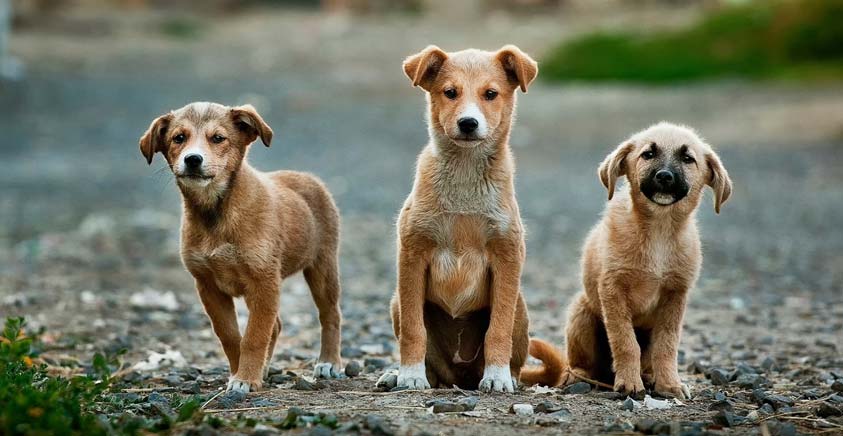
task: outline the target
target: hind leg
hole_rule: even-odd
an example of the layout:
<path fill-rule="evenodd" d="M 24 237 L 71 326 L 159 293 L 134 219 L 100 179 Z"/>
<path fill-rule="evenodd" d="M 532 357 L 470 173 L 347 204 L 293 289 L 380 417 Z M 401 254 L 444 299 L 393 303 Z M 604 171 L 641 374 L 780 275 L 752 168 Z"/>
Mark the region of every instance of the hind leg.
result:
<path fill-rule="evenodd" d="M 597 364 L 598 358 L 598 340 L 597 333 L 601 326 L 601 320 L 591 312 L 586 303 L 586 297 L 584 293 L 580 293 L 569 308 L 568 319 L 566 330 L 567 353 L 570 369 L 575 375 L 565 374 L 562 385 L 566 385 L 581 381 L 576 375 L 587 378 L 595 378 L 598 371 Z"/>
<path fill-rule="evenodd" d="M 529 319 L 523 295 L 519 295 L 519 299 L 517 304 L 515 318 L 513 333 L 513 337 L 512 356 L 510 362 L 510 368 L 513 378 L 513 386 L 517 387 L 517 380 L 519 380 L 521 371 L 527 359 L 529 343 Z"/>
<path fill-rule="evenodd" d="M 276 344 L 282 328 L 280 317 L 278 317 L 274 326 L 271 339 L 269 345 L 267 352 L 266 361 L 264 368 L 263 375 L 263 379 L 268 379 L 269 367 L 275 350 Z"/>
<path fill-rule="evenodd" d="M 341 294 L 337 261 L 335 249 L 332 255 L 325 256 L 312 266 L 304 269 L 304 276 L 310 288 L 313 298 L 318 310 L 321 327 L 321 347 L 319 359 L 314 369 L 314 376 L 318 378 L 339 378 L 342 370 L 342 364 L 340 356 L 341 326 L 340 298 Z"/>

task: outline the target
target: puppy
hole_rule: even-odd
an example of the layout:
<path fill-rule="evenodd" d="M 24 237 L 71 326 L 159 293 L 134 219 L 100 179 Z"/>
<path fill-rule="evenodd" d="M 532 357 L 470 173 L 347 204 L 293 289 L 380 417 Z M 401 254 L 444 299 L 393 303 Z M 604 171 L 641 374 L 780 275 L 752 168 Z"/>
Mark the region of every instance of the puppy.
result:
<path fill-rule="evenodd" d="M 715 152 L 692 129 L 662 122 L 634 135 L 622 144 L 602 162 L 598 172 L 601 182 L 608 190 L 609 203 L 602 219 L 589 233 L 584 247 L 582 272 L 585 291 L 576 296 L 569 309 L 567 331 L 567 360 L 571 370 L 563 382 L 567 384 L 584 377 L 612 382 L 615 390 L 624 393 L 636 393 L 644 390 L 644 384 L 654 384 L 655 391 L 663 396 L 689 398 L 689 389 L 681 382 L 677 369 L 677 354 L 688 291 L 694 286 L 699 274 L 702 258 L 695 214 L 706 184 L 713 189 L 716 213 L 732 193 L 732 184 L 728 174 Z M 621 195 L 614 195 L 616 179 L 626 175 L 628 183 Z"/>
<path fill-rule="evenodd" d="M 213 103 L 193 103 L 155 119 L 140 140 L 140 150 L 150 165 L 156 152 L 163 154 L 174 175 L 183 199 L 181 238 L 181 255 L 183 262 L 195 279 L 197 291 L 230 364 L 231 375 L 227 389 L 246 392 L 260 389 L 281 328 L 279 313 L 280 286 L 283 279 L 299 271 L 303 272 L 317 306 L 322 329 L 320 357 L 314 371 L 316 377 L 337 377 L 340 371 L 340 290 L 338 265 L 339 215 L 331 195 L 321 181 L 309 174 L 289 171 L 263 173 L 250 166 L 246 159 L 249 145 L 258 138 L 268 147 L 274 133 L 252 106 L 228 107 Z M 250 312 L 244 337 L 239 332 L 233 297 L 243 297 Z"/>
<path fill-rule="evenodd" d="M 400 349 L 400 367 L 396 375 L 387 373 L 379 380 L 379 385 L 424 389 L 434 386 L 513 392 L 527 354 L 528 342 L 528 316 L 519 284 L 525 253 L 524 233 L 513 186 L 514 162 L 508 142 L 516 104 L 516 89 L 524 91 L 537 75 L 537 64 L 515 46 L 506 46 L 496 52 L 473 50 L 447 53 L 432 45 L 421 52 L 406 59 L 402 68 L 412 83 L 427 92 L 430 141 L 419 156 L 413 189 L 402 208 L 398 220 L 398 280 L 396 293 L 391 303 L 393 325 Z"/>

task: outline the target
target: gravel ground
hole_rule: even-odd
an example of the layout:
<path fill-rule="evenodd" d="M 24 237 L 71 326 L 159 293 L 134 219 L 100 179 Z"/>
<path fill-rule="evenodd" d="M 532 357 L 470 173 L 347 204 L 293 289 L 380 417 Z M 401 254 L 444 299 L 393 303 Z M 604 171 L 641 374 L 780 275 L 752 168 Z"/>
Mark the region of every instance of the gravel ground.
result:
<path fill-rule="evenodd" d="M 45 327 L 50 356 L 87 362 L 95 351 L 127 348 L 126 365 L 147 361 L 152 352 L 180 352 L 172 367 L 127 372 L 123 382 L 133 412 L 149 404 L 198 393 L 207 401 L 225 384 L 225 361 L 178 257 L 179 198 L 161 159 L 148 168 L 137 150 L 137 139 L 156 115 L 194 100 L 255 104 L 278 135 L 271 148 L 255 147 L 250 160 L 261 169 L 285 168 L 312 171 L 327 181 L 343 213 L 342 267 L 345 359 L 360 364 L 360 376 L 310 385 L 307 379 L 318 349 L 318 321 L 305 284 L 298 276 L 284 283 L 282 297 L 283 336 L 276 351 L 270 389 L 241 398 L 216 397 L 205 406 L 209 413 L 281 423 L 291 407 L 301 407 L 298 432 L 327 430 L 303 424 L 334 415 L 342 430 L 375 434 L 594 433 L 629 432 L 684 434 L 778 434 L 843 432 L 843 334 L 843 234 L 838 227 L 843 215 L 843 87 L 838 83 L 813 84 L 728 82 L 660 88 L 538 84 L 521 98 L 513 142 L 518 165 L 517 191 L 528 234 L 528 259 L 522 280 L 534 335 L 563 345 L 564 305 L 579 288 L 578 259 L 581 241 L 600 213 L 606 195 L 594 172 L 602 157 L 630 133 L 662 118 L 694 125 L 718 148 L 737 190 L 718 217 L 707 200 L 699 214 L 705 254 L 703 274 L 691 297 L 680 354 L 681 372 L 695 396 L 682 404 L 626 400 L 606 391 L 572 393 L 558 389 L 528 389 L 509 396 L 447 390 L 375 393 L 374 380 L 398 358 L 387 311 L 394 284 L 394 218 L 411 185 L 415 157 L 426 139 L 422 94 L 409 86 L 399 68 L 402 58 L 432 42 L 451 50 L 471 45 L 491 49 L 512 41 L 538 56 L 556 41 L 590 26 L 613 26 L 637 20 L 682 21 L 684 14 L 655 17 L 644 13 L 611 19 L 489 17 L 482 25 L 466 29 L 447 22 L 407 17 L 369 18 L 327 17 L 308 13 L 271 11 L 206 21 L 197 36 L 184 40 L 149 31 L 164 18 L 155 14 L 98 17 L 72 15 L 44 29 L 24 28 L 12 40 L 12 49 L 29 67 L 25 80 L 0 85 L 0 150 L 0 316 L 25 315 L 33 325 Z M 513 404 L 532 404 L 532 414 L 509 413 Z M 237 428 L 240 433 L 270 433 L 272 426 Z M 432 405 L 434 399 L 458 404 Z"/>

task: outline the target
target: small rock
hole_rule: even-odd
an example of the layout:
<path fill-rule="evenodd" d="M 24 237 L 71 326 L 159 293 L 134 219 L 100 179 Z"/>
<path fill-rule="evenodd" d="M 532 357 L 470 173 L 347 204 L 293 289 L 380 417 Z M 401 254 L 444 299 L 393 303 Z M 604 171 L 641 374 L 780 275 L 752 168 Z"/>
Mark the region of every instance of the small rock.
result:
<path fill-rule="evenodd" d="M 185 384 L 181 386 L 181 392 L 184 393 L 193 394 L 197 394 L 201 393 L 201 386 L 199 382 L 195 381 L 193 382 L 185 383 Z"/>
<path fill-rule="evenodd" d="M 518 416 L 530 416 L 534 414 L 534 407 L 530 404 L 513 404 L 510 408 L 510 413 L 514 413 Z"/>
<path fill-rule="evenodd" d="M 167 385 L 168 386 L 172 387 L 181 385 L 183 381 L 181 377 L 176 374 L 172 374 L 165 377 L 164 380 Z"/>
<path fill-rule="evenodd" d="M 268 380 L 270 384 L 276 385 L 285 383 L 293 379 L 294 379 L 294 377 L 286 374 L 274 374 L 270 376 Z"/>
<path fill-rule="evenodd" d="M 769 373 L 770 372 L 779 370 L 779 366 L 773 358 L 769 356 L 768 356 L 762 361 L 761 366 L 765 371 Z"/>
<path fill-rule="evenodd" d="M 727 411 L 721 410 L 713 417 L 713 423 L 726 427 L 733 427 L 740 424 L 744 422 L 744 418 Z"/>
<path fill-rule="evenodd" d="M 759 420 L 760 419 L 760 415 L 758 411 L 754 410 L 752 411 L 746 415 L 746 419 L 751 422 L 755 422 Z"/>
<path fill-rule="evenodd" d="M 569 385 L 562 389 L 561 393 L 564 395 L 575 394 L 584 394 L 590 392 L 592 388 L 591 385 L 585 382 L 578 382 L 573 384 Z"/>
<path fill-rule="evenodd" d="M 843 396 L 837 394 L 833 394 L 828 398 L 828 402 L 829 401 L 836 404 L 843 404 Z"/>
<path fill-rule="evenodd" d="M 731 378 L 731 374 L 725 370 L 720 368 L 715 368 L 710 371 L 710 375 L 712 384 L 716 386 L 727 385 Z"/>
<path fill-rule="evenodd" d="M 719 391 L 714 394 L 714 399 L 717 401 L 725 401 L 727 398 L 726 394 L 724 392 L 720 391 Z"/>
<path fill-rule="evenodd" d="M 625 394 L 618 392 L 612 391 L 607 392 L 598 392 L 594 394 L 595 396 L 609 400 L 616 401 L 623 400 L 626 396 Z"/>
<path fill-rule="evenodd" d="M 755 374 L 741 374 L 735 381 L 738 386 L 745 389 L 752 389 L 760 387 L 766 380 L 765 378 L 759 375 Z"/>
<path fill-rule="evenodd" d="M 359 361 L 352 360 L 347 363 L 345 368 L 345 372 L 346 376 L 351 377 L 355 377 L 359 375 L 362 371 L 362 367 Z"/>
<path fill-rule="evenodd" d="M 444 399 L 439 399 L 426 402 L 426 407 L 433 407 L 433 413 L 464 412 L 465 412 L 474 410 L 478 402 L 478 397 L 470 397 L 466 397 L 462 398 L 457 401 L 453 401 Z"/>
<path fill-rule="evenodd" d="M 542 413 L 546 414 L 555 412 L 563 409 L 563 407 L 552 402 L 548 401 L 544 401 L 535 406 L 535 413 Z"/>
<path fill-rule="evenodd" d="M 278 405 L 274 402 L 263 398 L 259 398 L 251 402 L 251 404 L 255 407 L 273 407 Z"/>
<path fill-rule="evenodd" d="M 769 404 L 764 403 L 758 410 L 761 413 L 768 415 L 775 413 L 775 411 L 773 407 Z"/>
<path fill-rule="evenodd" d="M 836 392 L 843 392 L 843 380 L 838 379 L 833 382 L 831 386 L 831 389 Z"/>
<path fill-rule="evenodd" d="M 573 419 L 573 415 L 569 410 L 565 408 L 561 408 L 561 409 L 551 413 L 547 415 L 559 422 L 568 422 Z"/>
<path fill-rule="evenodd" d="M 727 400 L 723 400 L 721 401 L 717 401 L 709 405 L 708 410 L 711 411 L 724 411 L 733 412 L 734 410 L 732 403 Z"/>
<path fill-rule="evenodd" d="M 794 424 L 787 422 L 782 422 L 775 420 L 770 420 L 767 424 L 771 436 L 797 436 L 796 428 Z"/>
<path fill-rule="evenodd" d="M 233 390 L 229 391 L 217 398 L 217 400 L 225 409 L 234 408 L 246 398 L 246 393 L 239 391 Z"/>
<path fill-rule="evenodd" d="M 297 390 L 308 391 L 313 391 L 317 390 L 321 388 L 318 383 L 311 382 L 306 379 L 302 377 L 297 377 L 294 384 L 293 389 Z"/>
<path fill-rule="evenodd" d="M 627 399 L 623 401 L 622 406 L 621 405 L 622 410 L 633 411 L 635 407 L 635 401 L 631 398 L 625 398 Z"/>
<path fill-rule="evenodd" d="M 832 405 L 827 402 L 822 402 L 819 406 L 815 413 L 818 417 L 823 418 L 841 416 L 843 416 L 843 411 L 839 408 Z"/>

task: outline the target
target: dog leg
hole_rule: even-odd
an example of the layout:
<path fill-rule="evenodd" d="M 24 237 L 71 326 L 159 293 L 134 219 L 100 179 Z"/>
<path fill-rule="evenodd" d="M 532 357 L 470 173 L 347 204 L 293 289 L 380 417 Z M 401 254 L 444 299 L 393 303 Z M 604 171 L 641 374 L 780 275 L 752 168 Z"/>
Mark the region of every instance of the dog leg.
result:
<path fill-rule="evenodd" d="M 227 389 L 245 392 L 260 390 L 262 383 L 262 377 L 269 346 L 277 323 L 279 305 L 278 284 L 275 280 L 267 279 L 256 289 L 249 289 L 243 296 L 249 312 L 249 317 L 245 333 L 240 346 L 240 364 L 237 372 L 230 378 Z"/>
<path fill-rule="evenodd" d="M 430 384 L 426 377 L 425 360 L 427 334 L 424 323 L 425 278 L 426 264 L 422 260 L 421 253 L 415 252 L 410 253 L 406 250 L 399 248 L 398 276 L 399 320 L 399 345 L 401 358 L 397 381 L 398 387 L 406 387 L 410 389 L 430 389 Z"/>
<path fill-rule="evenodd" d="M 276 346 L 277 340 L 279 336 L 282 329 L 282 325 L 280 317 L 277 316 L 271 339 L 267 352 L 266 362 L 264 367 L 262 379 L 267 380 L 269 373 L 270 365 Z"/>
<path fill-rule="evenodd" d="M 515 258 L 518 248 L 515 244 L 504 243 L 502 247 L 497 247 L 503 255 L 493 260 L 492 273 L 490 324 L 485 337 L 485 364 L 484 373 L 479 386 L 480 391 L 514 392 L 515 385 L 510 367 L 512 357 L 513 335 L 515 316 L 520 290 L 521 263 L 519 258 Z"/>
<path fill-rule="evenodd" d="M 586 293 L 580 293 L 571 304 L 568 313 L 566 331 L 567 354 L 571 372 L 582 377 L 593 379 L 595 375 L 597 356 L 597 339 L 596 334 L 602 322 L 586 305 Z M 581 381 L 581 379 L 570 374 L 566 374 L 563 378 L 563 385 L 568 385 Z"/>
<path fill-rule="evenodd" d="M 599 291 L 605 326 L 613 359 L 613 367 L 615 374 L 614 391 L 633 394 L 644 391 L 643 381 L 641 377 L 641 352 L 635 334 L 630 311 L 627 303 L 624 298 L 624 288 L 613 283 L 601 283 Z"/>
<path fill-rule="evenodd" d="M 318 262 L 316 266 L 304 269 L 304 276 L 309 286 L 318 310 L 321 327 L 321 347 L 319 359 L 314 368 L 314 378 L 339 378 L 342 373 L 342 363 L 340 355 L 341 329 L 341 315 L 339 303 L 341 292 L 335 255 L 332 259 Z"/>
<path fill-rule="evenodd" d="M 222 346 L 230 365 L 230 373 L 235 374 L 238 370 L 239 365 L 241 336 L 239 330 L 236 311 L 232 297 L 220 291 L 211 280 L 201 280 L 197 279 L 196 284 L 199 297 L 212 324 L 212 327 Z"/>
<path fill-rule="evenodd" d="M 655 391 L 661 395 L 668 397 L 676 397 L 682 399 L 690 399 L 690 392 L 687 386 L 682 383 L 678 373 L 677 364 L 678 345 L 680 340 L 686 301 L 687 291 L 662 291 L 662 298 L 656 310 L 663 316 L 662 320 L 653 328 L 651 348 L 651 356 L 655 381 Z"/>

